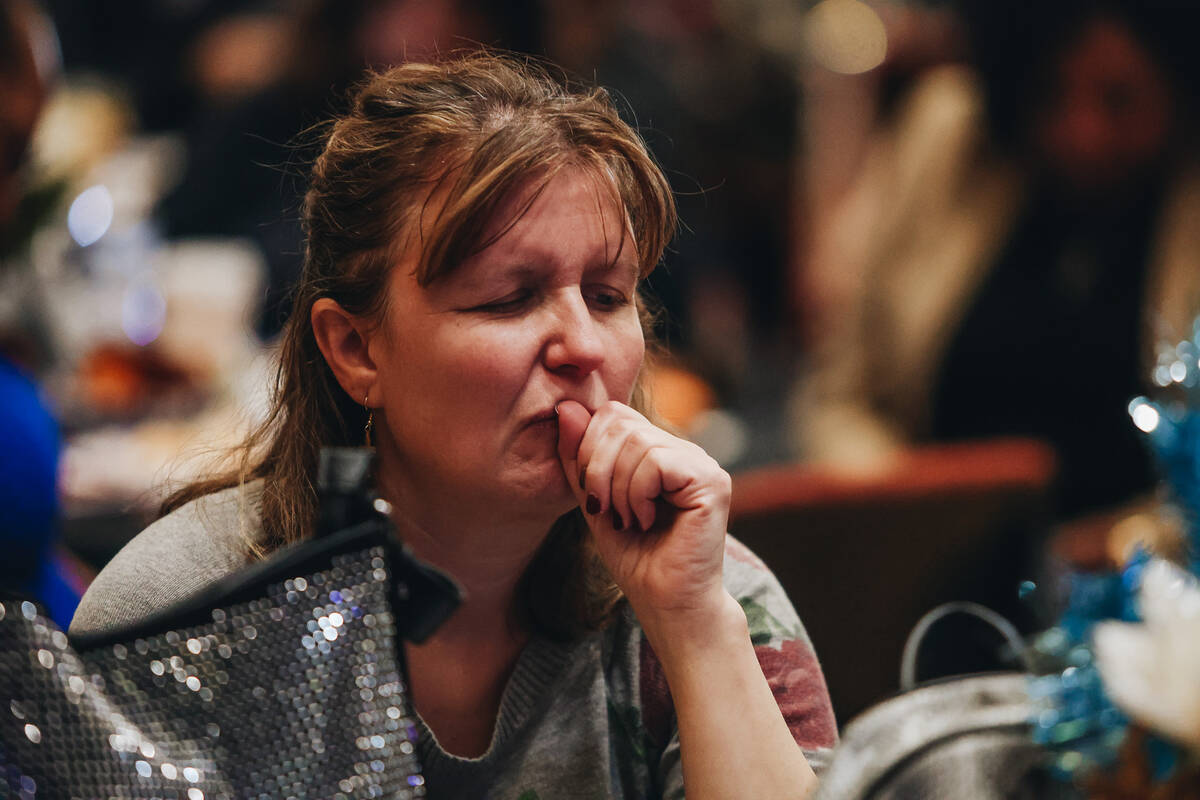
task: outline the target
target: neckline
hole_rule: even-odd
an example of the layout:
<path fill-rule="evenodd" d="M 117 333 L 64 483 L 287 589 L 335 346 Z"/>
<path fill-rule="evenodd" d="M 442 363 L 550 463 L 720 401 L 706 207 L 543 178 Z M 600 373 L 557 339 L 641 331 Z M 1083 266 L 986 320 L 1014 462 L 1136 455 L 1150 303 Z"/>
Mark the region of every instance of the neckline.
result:
<path fill-rule="evenodd" d="M 550 690 L 555 682 L 560 679 L 574 649 L 584 644 L 587 639 L 561 643 L 534 636 L 523 648 L 503 691 L 500 707 L 488 749 L 478 757 L 461 757 L 448 752 L 442 748 L 433 731 L 414 709 L 413 715 L 417 722 L 418 734 L 417 753 L 424 770 L 429 771 L 444 767 L 452 767 L 458 769 L 481 770 L 492 767 L 506 752 L 508 746 L 524 727 L 526 723 L 554 694 Z"/>

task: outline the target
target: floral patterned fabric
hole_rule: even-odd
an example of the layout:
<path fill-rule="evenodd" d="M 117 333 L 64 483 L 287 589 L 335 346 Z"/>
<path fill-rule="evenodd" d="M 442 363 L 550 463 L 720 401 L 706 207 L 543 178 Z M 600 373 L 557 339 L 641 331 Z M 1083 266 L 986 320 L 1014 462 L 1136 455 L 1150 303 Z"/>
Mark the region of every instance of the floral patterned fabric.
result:
<path fill-rule="evenodd" d="M 422 729 L 419 749 L 431 797 L 545 800 L 562 797 L 676 800 L 685 797 L 674 711 L 663 669 L 628 606 L 613 625 L 602 633 L 565 646 L 534 640 L 523 653 L 506 690 L 491 748 L 479 759 L 459 759 L 441 750 L 429 729 Z M 821 668 L 798 616 L 771 572 L 744 545 L 728 537 L 724 573 L 726 587 L 745 609 L 756 654 L 794 737 L 818 773 L 823 769 L 837 740 L 836 726 Z"/>

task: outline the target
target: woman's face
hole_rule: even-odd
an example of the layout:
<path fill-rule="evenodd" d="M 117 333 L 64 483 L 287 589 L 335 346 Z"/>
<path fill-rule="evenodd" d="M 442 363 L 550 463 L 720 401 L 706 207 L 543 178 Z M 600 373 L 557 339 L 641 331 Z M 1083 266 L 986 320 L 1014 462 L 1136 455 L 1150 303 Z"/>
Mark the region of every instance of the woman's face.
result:
<path fill-rule="evenodd" d="M 1168 147 L 1173 119 L 1173 99 L 1167 76 L 1124 24 L 1102 17 L 1091 22 L 1064 54 L 1051 79 L 1048 95 L 1039 109 L 1034 128 L 1035 146 L 1048 167 L 1077 193 L 1093 196 L 1119 191 L 1155 164 Z"/>
<path fill-rule="evenodd" d="M 525 213 L 491 245 L 427 287 L 420 287 L 414 274 L 415 257 L 398 265 L 389 282 L 388 306 L 379 330 L 370 340 L 369 352 L 379 371 L 370 404 L 378 406 L 380 477 L 385 494 L 418 514 L 422 503 L 451 504 L 456 514 L 478 512 L 537 517 L 562 514 L 574 504 L 556 454 L 557 426 L 555 405 L 565 399 L 575 399 L 591 409 L 610 399 L 628 402 L 643 359 L 644 344 L 635 297 L 638 275 L 637 255 L 622 214 L 596 180 L 583 170 L 567 169 L 553 178 Z M 526 188 L 502 204 L 491 232 L 499 232 L 518 212 L 531 189 Z"/>

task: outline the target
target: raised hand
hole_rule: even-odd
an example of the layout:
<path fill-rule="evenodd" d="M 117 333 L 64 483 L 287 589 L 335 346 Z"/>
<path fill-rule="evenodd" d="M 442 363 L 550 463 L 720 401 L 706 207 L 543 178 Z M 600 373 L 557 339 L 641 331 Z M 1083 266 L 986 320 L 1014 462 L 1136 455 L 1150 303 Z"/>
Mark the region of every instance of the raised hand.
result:
<path fill-rule="evenodd" d="M 558 405 L 559 425 L 558 453 L 568 480 L 583 509 L 602 559 L 644 624 L 659 616 L 694 616 L 721 612 L 727 598 L 720 579 L 730 498 L 730 476 L 700 448 L 657 427 L 627 405 L 609 401 L 592 414 L 578 402 L 566 401 Z"/>

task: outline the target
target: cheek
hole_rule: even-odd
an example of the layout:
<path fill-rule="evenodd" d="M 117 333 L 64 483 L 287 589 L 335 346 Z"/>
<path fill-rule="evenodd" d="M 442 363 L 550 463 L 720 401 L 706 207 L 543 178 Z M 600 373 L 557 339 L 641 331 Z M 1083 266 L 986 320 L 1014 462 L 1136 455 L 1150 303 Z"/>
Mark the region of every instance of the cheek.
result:
<path fill-rule="evenodd" d="M 640 323 L 635 320 L 632 325 L 626 326 L 610 345 L 606 362 L 608 377 L 607 381 L 610 397 L 628 403 L 630 399 L 644 359 L 645 351 L 645 342 Z"/>
<path fill-rule="evenodd" d="M 503 329 L 484 330 L 459 325 L 448 333 L 437 345 L 422 355 L 432 372 L 438 373 L 446 384 L 445 389 L 450 395 L 449 401 L 457 404 L 474 405 L 483 400 L 490 406 L 504 406 L 506 400 L 511 401 L 529 379 L 530 367 L 536 360 L 538 344 L 531 328 L 519 326 Z"/>

